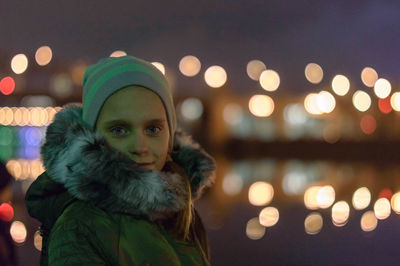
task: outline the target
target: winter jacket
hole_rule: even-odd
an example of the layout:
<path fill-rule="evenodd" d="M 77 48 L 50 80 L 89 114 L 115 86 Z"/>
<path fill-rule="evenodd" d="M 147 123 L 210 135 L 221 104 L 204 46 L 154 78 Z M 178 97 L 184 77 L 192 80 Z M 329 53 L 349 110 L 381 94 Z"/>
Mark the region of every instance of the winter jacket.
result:
<path fill-rule="evenodd" d="M 188 194 L 183 178 L 189 178 L 193 198 L 197 199 L 201 196 L 203 189 L 213 183 L 215 174 L 215 160 L 188 136 L 179 131 L 175 135 L 173 151 L 171 155 L 173 161 L 168 162 L 162 171 L 148 170 L 139 166 L 123 154 L 107 145 L 105 139 L 97 132 L 90 129 L 81 119 L 82 109 L 79 105 L 68 105 L 55 116 L 53 123 L 48 126 L 44 143 L 41 148 L 41 155 L 46 171 L 35 180 L 27 191 L 25 198 L 29 214 L 42 223 L 41 230 L 43 238 L 41 265 L 208 265 L 205 253 L 197 242 L 179 240 L 168 228 L 164 227 L 162 221 L 167 221 L 175 214 L 186 207 Z M 199 226 L 203 226 L 197 214 L 194 221 Z"/>

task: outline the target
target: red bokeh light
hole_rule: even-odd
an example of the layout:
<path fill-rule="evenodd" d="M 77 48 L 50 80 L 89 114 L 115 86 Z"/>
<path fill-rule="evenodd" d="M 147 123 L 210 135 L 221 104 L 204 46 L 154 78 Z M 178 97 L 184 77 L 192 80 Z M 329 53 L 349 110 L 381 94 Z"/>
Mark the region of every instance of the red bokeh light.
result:
<path fill-rule="evenodd" d="M 391 97 L 389 96 L 384 99 L 379 99 L 378 104 L 379 109 L 382 113 L 387 114 L 391 112 L 392 110 L 392 108 L 390 100 Z"/>
<path fill-rule="evenodd" d="M 6 77 L 4 77 L 0 82 L 0 90 L 4 95 L 8 95 L 12 93 L 14 91 L 15 87 L 15 82 L 13 78 L 8 76 Z"/>
<path fill-rule="evenodd" d="M 12 220 L 14 216 L 14 210 L 12 206 L 8 203 L 2 203 L 0 206 L 0 219 L 7 222 Z"/>
<path fill-rule="evenodd" d="M 393 192 L 388 188 L 384 188 L 386 189 L 382 189 L 379 194 L 378 197 L 379 198 L 386 198 L 390 201 L 393 194 Z"/>
<path fill-rule="evenodd" d="M 364 115 L 361 120 L 360 125 L 362 131 L 366 134 L 372 134 L 376 129 L 376 121 L 374 117 L 370 115 Z"/>

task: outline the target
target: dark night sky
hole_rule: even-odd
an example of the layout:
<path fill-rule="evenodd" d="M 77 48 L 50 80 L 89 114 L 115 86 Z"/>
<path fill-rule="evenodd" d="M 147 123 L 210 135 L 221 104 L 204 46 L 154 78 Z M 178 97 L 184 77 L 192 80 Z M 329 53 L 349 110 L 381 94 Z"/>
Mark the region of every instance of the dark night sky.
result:
<path fill-rule="evenodd" d="M 202 62 L 204 71 L 206 67 L 215 64 L 221 65 L 227 70 L 229 82 L 232 86 L 241 90 L 258 85 L 247 77 L 245 70 L 247 62 L 252 59 L 260 59 L 270 68 L 276 70 L 281 75 L 281 90 L 302 91 L 317 89 L 304 78 L 304 66 L 310 62 L 316 62 L 323 67 L 325 75 L 321 86 L 328 85 L 335 74 L 346 74 L 350 79 L 352 86 L 361 87 L 360 72 L 366 66 L 374 67 L 380 76 L 389 79 L 396 91 L 400 78 L 400 33 L 400 2 L 394 1 L 279 1 L 234 0 L 230 1 L 111 1 L 107 0 L 87 1 L 50 1 L 6 0 L 0 2 L 0 51 L 12 54 L 21 53 L 32 55 L 39 46 L 46 45 L 52 47 L 55 60 L 75 60 L 81 58 L 91 62 L 108 55 L 114 50 L 121 49 L 133 55 L 152 61 L 160 61 L 169 66 L 176 68 L 180 59 L 187 54 L 197 55 Z"/>

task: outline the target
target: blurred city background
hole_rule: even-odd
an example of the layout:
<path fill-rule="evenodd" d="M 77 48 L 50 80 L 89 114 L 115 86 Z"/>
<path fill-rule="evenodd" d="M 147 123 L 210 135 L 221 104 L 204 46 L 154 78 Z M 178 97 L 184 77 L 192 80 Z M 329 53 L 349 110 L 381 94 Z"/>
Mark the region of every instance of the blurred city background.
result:
<path fill-rule="evenodd" d="M 400 3 L 392 1 L 155 1 L 134 3 L 130 1 L 0 1 L 0 158 L 14 180 L 0 191 L 0 219 L 10 227 L 4 233 L 11 235 L 18 265 L 39 265 L 41 243 L 37 221 L 29 217 L 24 202 L 25 191 L 38 175 L 44 171 L 40 157 L 40 147 L 45 137 L 46 128 L 64 104 L 81 102 L 81 79 L 87 66 L 106 56 L 133 55 L 150 61 L 164 73 L 172 88 L 180 127 L 191 134 L 218 162 L 216 183 L 196 204 L 209 234 L 213 265 L 397 265 L 400 260 L 397 248 L 400 231 L 400 85 L 400 19 Z"/>

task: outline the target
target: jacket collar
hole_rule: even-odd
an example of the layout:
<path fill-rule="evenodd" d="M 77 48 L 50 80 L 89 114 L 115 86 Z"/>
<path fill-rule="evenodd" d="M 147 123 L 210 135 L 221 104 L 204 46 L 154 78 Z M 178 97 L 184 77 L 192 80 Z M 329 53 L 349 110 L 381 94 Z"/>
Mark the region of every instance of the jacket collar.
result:
<path fill-rule="evenodd" d="M 90 129 L 82 119 L 82 106 L 69 104 L 57 113 L 52 124 L 47 127 L 45 142 L 42 146 L 41 151 L 42 158 L 47 174 L 55 181 L 62 184 L 72 196 L 80 200 L 89 201 L 101 208 L 114 212 L 121 212 L 145 216 L 152 220 L 166 217 L 171 213 L 186 208 L 188 194 L 183 178 L 189 178 L 193 199 L 199 198 L 204 188 L 214 183 L 216 165 L 214 159 L 187 135 L 178 129 L 174 138 L 174 148 L 171 156 L 174 162 L 168 162 L 162 171 L 148 170 L 140 167 L 126 156 L 108 145 L 103 137 L 97 132 Z"/>

